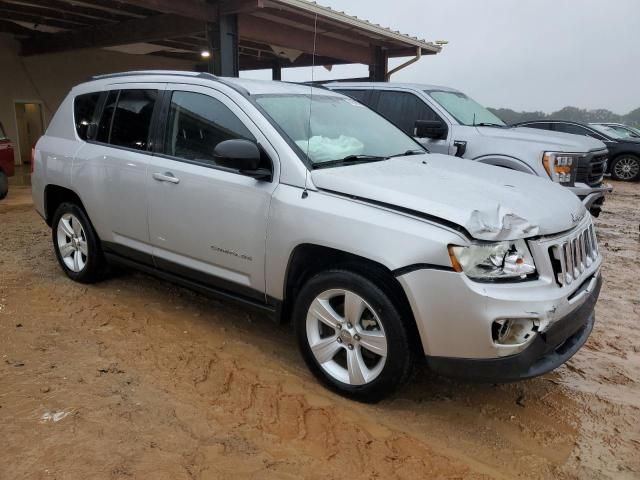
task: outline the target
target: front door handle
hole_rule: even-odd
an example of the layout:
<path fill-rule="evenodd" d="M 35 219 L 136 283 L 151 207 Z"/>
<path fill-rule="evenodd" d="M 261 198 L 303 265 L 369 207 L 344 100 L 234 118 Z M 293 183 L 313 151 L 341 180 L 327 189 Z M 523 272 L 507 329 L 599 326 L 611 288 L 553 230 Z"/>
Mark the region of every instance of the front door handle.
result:
<path fill-rule="evenodd" d="M 152 177 L 156 180 L 162 182 L 166 182 L 170 183 L 177 184 L 181 181 L 170 172 L 161 173 L 155 172 L 157 173 L 153 173 Z"/>

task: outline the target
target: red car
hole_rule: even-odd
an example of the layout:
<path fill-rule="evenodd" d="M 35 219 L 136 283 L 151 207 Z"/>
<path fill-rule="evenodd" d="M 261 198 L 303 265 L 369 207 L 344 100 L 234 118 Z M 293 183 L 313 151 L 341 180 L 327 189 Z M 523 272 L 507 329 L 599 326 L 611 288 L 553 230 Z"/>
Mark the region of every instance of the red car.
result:
<path fill-rule="evenodd" d="M 7 138 L 2 124 L 0 122 L 0 200 L 6 197 L 8 190 L 8 177 L 14 176 L 14 154 L 12 142 Z"/>

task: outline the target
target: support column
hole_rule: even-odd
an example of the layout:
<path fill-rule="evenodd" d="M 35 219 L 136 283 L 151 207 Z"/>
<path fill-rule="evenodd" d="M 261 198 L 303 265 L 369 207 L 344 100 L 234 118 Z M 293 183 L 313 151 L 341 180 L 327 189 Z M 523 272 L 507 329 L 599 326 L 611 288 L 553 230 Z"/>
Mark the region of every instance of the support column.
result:
<path fill-rule="evenodd" d="M 372 62 L 369 66 L 369 77 L 371 81 L 378 82 L 383 82 L 387 81 L 388 63 L 388 56 L 385 50 L 381 47 L 374 47 L 372 50 Z"/>
<path fill-rule="evenodd" d="M 279 60 L 275 59 L 273 62 L 272 67 L 272 80 L 277 81 L 281 81 L 282 79 L 282 67 Z"/>
<path fill-rule="evenodd" d="M 216 21 L 207 24 L 207 39 L 208 45 L 211 55 L 208 62 L 208 71 L 218 76 L 239 77 L 238 23 L 236 15 L 223 15 Z"/>

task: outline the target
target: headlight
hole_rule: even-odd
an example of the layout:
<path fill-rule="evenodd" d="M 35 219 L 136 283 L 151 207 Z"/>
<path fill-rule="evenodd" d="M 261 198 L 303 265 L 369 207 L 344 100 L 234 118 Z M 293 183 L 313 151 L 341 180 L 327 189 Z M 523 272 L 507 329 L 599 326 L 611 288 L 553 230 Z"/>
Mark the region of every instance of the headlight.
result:
<path fill-rule="evenodd" d="M 545 152 L 543 156 L 543 165 L 548 174 L 553 181 L 559 183 L 571 183 L 572 179 L 572 170 L 577 166 L 580 156 L 577 155 L 553 152 Z"/>
<path fill-rule="evenodd" d="M 506 279 L 523 279 L 536 272 L 534 261 L 524 240 L 518 240 L 495 243 L 479 244 L 464 247 L 449 245 L 449 253 L 454 270 L 465 273 L 470 278 L 483 281 Z"/>

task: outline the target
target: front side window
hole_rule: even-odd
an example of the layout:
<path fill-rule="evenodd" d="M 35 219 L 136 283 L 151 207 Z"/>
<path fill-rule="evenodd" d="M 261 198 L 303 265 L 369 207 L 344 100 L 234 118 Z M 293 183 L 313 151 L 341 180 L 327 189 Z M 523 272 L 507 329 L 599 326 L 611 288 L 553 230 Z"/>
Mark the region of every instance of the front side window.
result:
<path fill-rule="evenodd" d="M 77 133 L 82 140 L 87 140 L 87 137 L 89 126 L 94 120 L 94 114 L 100 98 L 101 93 L 90 93 L 77 96 L 74 100 L 74 120 Z"/>
<path fill-rule="evenodd" d="M 151 120 L 158 93 L 157 90 L 133 90 L 110 91 L 100 120 L 97 138 L 98 141 L 116 146 L 124 147 L 139 150 L 147 150 L 149 139 Z"/>
<path fill-rule="evenodd" d="M 434 90 L 425 92 L 462 125 L 471 126 L 490 126 L 505 127 L 506 125 L 502 120 L 486 108 L 481 105 L 461 92 L 437 90 Z"/>
<path fill-rule="evenodd" d="M 440 119 L 434 111 L 419 98 L 415 95 L 407 92 L 381 91 L 378 104 L 376 111 L 391 121 L 408 135 L 413 135 L 416 121 L 420 120 L 439 121 Z"/>
<path fill-rule="evenodd" d="M 175 91 L 172 96 L 164 143 L 164 154 L 189 160 L 209 162 L 215 164 L 214 150 L 219 143 L 226 140 L 237 139 L 256 140 L 239 118 L 226 106 L 221 102 L 207 95 L 191 92 Z"/>
<path fill-rule="evenodd" d="M 382 159 L 415 151 L 425 152 L 420 145 L 384 118 L 363 105 L 348 97 L 318 93 L 313 95 L 301 94 L 278 94 L 257 96 L 256 101 L 309 160 L 316 167 L 356 157 Z"/>

